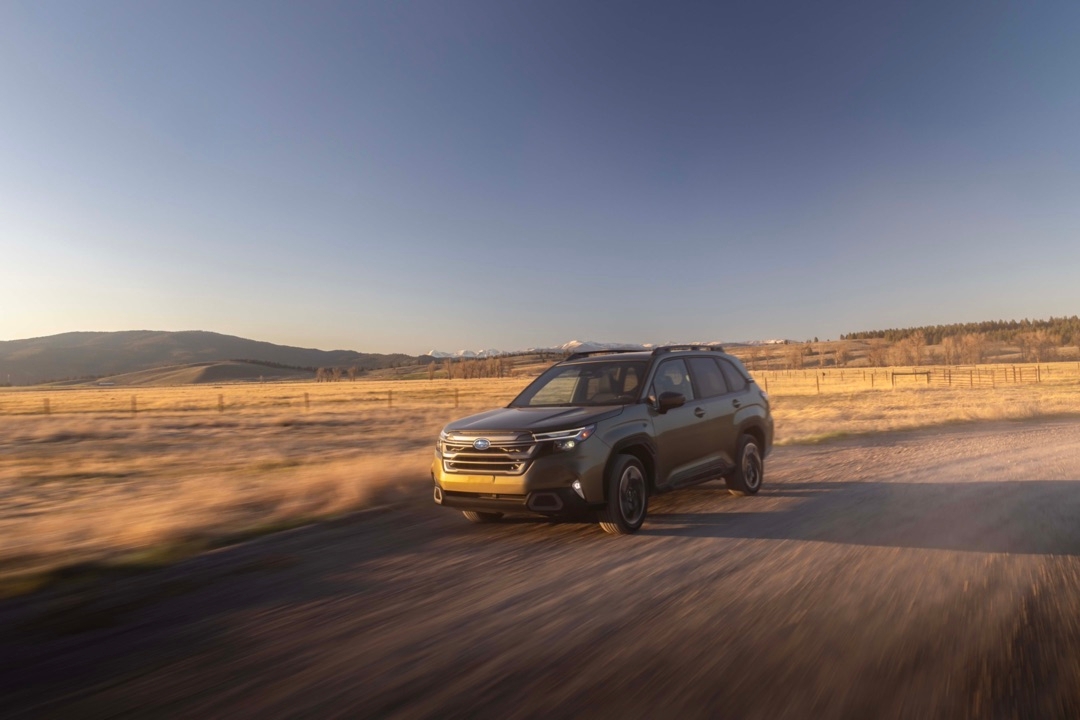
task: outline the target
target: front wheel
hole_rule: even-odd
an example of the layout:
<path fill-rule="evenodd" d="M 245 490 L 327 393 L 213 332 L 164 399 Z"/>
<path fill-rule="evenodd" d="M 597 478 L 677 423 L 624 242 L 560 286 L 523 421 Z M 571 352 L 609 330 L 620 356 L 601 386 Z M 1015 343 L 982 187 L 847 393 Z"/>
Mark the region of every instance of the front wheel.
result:
<path fill-rule="evenodd" d="M 605 531 L 614 534 L 630 534 L 636 532 L 642 525 L 647 514 L 648 494 L 644 467 L 638 459 L 630 455 L 620 455 L 611 468 L 608 479 L 606 504 L 599 514 L 600 527 Z"/>
<path fill-rule="evenodd" d="M 763 479 L 764 470 L 762 457 L 758 442 L 752 435 L 744 434 L 740 438 L 736 456 L 737 460 L 737 465 L 735 470 L 725 477 L 726 484 L 731 494 L 741 496 L 756 494 L 760 489 Z"/>

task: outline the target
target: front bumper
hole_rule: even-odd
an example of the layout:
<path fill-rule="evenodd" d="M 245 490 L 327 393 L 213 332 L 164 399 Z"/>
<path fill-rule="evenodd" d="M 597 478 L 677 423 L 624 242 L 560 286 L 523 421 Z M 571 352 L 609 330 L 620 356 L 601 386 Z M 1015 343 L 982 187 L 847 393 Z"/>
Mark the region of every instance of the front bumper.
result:
<path fill-rule="evenodd" d="M 610 448 L 597 438 L 592 438 L 571 453 L 548 453 L 534 458 L 522 475 L 477 475 L 445 472 L 441 457 L 437 452 L 431 467 L 433 481 L 443 499 L 435 499 L 439 504 L 468 510 L 510 512 L 534 512 L 542 514 L 558 514 L 600 506 L 604 499 L 603 478 Z M 580 481 L 583 497 L 579 496 L 571 487 L 575 480 Z M 552 495 L 559 498 L 559 503 L 546 503 Z"/>
<path fill-rule="evenodd" d="M 583 514 L 596 508 L 592 504 L 587 503 L 570 488 L 560 488 L 549 490 L 534 491 L 526 495 L 490 495 L 453 491 L 446 491 L 436 486 L 434 493 L 435 502 L 442 506 L 483 512 L 514 513 L 532 513 L 548 516 L 571 516 Z"/>

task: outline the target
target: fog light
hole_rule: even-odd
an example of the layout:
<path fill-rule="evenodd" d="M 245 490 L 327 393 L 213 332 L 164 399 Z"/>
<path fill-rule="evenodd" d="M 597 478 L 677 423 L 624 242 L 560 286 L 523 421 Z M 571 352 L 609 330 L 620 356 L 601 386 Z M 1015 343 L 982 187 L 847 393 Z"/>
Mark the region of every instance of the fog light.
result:
<path fill-rule="evenodd" d="M 556 442 L 555 446 L 557 450 L 564 451 L 573 449 L 576 445 L 576 441 L 572 439 L 565 440 Z"/>
<path fill-rule="evenodd" d="M 572 484 L 572 488 L 575 492 L 577 494 L 584 500 L 584 496 L 582 486 L 580 480 L 575 480 Z"/>

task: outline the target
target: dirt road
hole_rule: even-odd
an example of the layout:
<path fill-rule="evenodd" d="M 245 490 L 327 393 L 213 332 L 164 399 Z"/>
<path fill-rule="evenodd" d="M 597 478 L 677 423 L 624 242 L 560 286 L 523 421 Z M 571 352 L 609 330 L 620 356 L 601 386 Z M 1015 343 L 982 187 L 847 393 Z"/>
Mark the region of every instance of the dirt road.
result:
<path fill-rule="evenodd" d="M 570 716 L 779 718 L 1080 717 L 1080 421 L 994 424 L 853 439 L 818 446 L 781 448 L 768 460 L 766 488 L 755 498 L 734 498 L 714 483 L 654 499 L 646 525 L 636 537 L 608 537 L 592 525 L 522 521 L 472 527 L 454 512 L 428 505 L 427 488 L 418 481 L 416 497 L 399 508 L 266 539 L 78 595 L 0 605 L 0 715 L 39 717 L 167 716 L 184 717 L 557 717 Z"/>

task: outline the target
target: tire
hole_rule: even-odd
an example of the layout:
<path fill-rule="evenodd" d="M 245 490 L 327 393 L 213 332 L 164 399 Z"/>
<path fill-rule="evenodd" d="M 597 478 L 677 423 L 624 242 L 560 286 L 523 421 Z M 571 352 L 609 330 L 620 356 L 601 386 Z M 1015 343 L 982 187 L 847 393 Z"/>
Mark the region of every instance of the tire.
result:
<path fill-rule="evenodd" d="M 473 523 L 478 524 L 489 523 L 498 521 L 503 517 L 502 513 L 494 512 L 484 512 L 463 510 L 462 513 L 466 519 Z"/>
<path fill-rule="evenodd" d="M 740 437 L 736 456 L 737 468 L 724 478 L 730 494 L 741 496 L 756 494 L 760 489 L 764 474 L 764 465 L 757 439 L 747 433 Z"/>
<path fill-rule="evenodd" d="M 647 514 L 648 500 L 648 487 L 645 470 L 642 464 L 637 458 L 630 455 L 619 455 L 610 469 L 607 481 L 607 498 L 605 507 L 599 512 L 599 524 L 605 532 L 621 535 L 634 533 L 641 527 Z"/>

